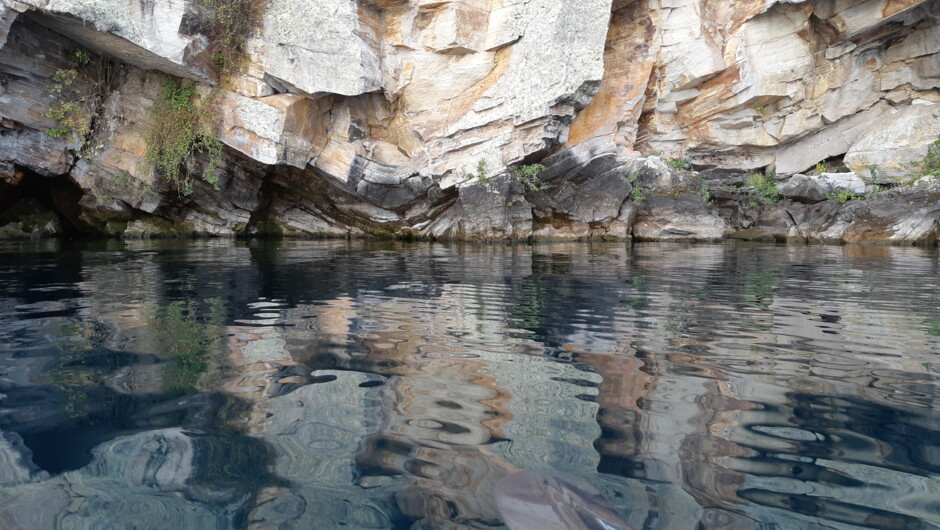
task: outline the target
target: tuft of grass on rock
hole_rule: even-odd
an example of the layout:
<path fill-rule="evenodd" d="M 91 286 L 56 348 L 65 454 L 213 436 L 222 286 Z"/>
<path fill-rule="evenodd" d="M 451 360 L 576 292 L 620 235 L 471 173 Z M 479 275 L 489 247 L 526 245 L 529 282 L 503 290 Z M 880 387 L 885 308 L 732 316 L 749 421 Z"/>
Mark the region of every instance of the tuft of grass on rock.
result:
<path fill-rule="evenodd" d="M 202 171 L 202 178 L 218 189 L 218 176 L 216 170 L 222 159 L 222 143 L 212 134 L 211 127 L 213 121 L 208 105 L 204 105 L 193 84 L 184 85 L 169 77 L 164 82 L 161 93 L 148 112 L 148 122 L 145 137 L 147 148 L 147 159 L 158 173 L 163 176 L 179 190 L 182 195 L 190 195 L 193 191 L 192 166 L 191 162 L 197 153 L 208 154 L 208 161 Z"/>

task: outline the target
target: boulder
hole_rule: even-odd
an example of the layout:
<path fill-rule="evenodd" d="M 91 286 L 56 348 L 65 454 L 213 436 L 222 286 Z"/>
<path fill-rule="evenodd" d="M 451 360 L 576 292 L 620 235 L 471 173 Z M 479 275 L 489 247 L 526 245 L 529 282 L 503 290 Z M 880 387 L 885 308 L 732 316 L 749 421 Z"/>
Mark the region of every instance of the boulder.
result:
<path fill-rule="evenodd" d="M 783 182 L 778 184 L 777 188 L 780 195 L 791 200 L 804 203 L 817 203 L 827 199 L 829 192 L 829 188 L 820 179 L 801 174 L 797 174 Z"/>
<path fill-rule="evenodd" d="M 847 190 L 852 192 L 857 195 L 863 195 L 866 191 L 866 185 L 864 181 L 853 172 L 845 173 L 823 173 L 818 176 L 818 181 L 831 192 L 836 192 L 840 190 Z"/>
<path fill-rule="evenodd" d="M 633 237 L 640 240 L 671 240 L 712 241 L 722 239 L 730 230 L 728 224 L 715 209 L 710 207 L 698 196 L 681 195 L 675 198 L 662 195 L 651 195 L 640 208 L 633 230 Z"/>

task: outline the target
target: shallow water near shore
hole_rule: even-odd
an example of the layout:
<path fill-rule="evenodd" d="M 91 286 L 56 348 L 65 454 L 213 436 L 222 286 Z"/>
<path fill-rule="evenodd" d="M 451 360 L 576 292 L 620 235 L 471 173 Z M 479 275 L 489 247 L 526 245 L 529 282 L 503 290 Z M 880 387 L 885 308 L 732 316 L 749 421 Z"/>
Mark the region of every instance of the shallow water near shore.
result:
<path fill-rule="evenodd" d="M 477 245 L 356 241 L 109 241 L 0 244 L 0 528 L 502 528 L 495 492 L 505 477 L 520 470 L 552 470 L 591 484 L 630 529 L 717 528 L 940 528 L 940 255 L 937 250 L 906 247 L 642 244 Z"/>

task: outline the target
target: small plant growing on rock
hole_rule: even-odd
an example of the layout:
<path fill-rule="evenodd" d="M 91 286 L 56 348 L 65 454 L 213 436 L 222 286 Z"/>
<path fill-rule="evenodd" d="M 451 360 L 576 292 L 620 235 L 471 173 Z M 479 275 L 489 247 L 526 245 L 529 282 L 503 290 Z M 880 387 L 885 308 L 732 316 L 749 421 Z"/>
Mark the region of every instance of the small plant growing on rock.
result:
<path fill-rule="evenodd" d="M 821 161 L 816 164 L 815 169 L 816 175 L 820 175 L 829 171 L 828 170 L 827 164 L 825 161 Z"/>
<path fill-rule="evenodd" d="M 72 64 L 79 67 L 88 65 L 92 63 L 92 56 L 85 50 L 79 49 L 75 49 L 66 53 L 65 57 Z"/>
<path fill-rule="evenodd" d="M 904 187 L 913 187 L 927 175 L 922 170 L 923 165 L 919 162 L 909 164 L 913 171 L 899 181 L 899 184 Z"/>
<path fill-rule="evenodd" d="M 690 169 L 692 166 L 692 160 L 686 157 L 684 158 L 669 158 L 665 161 L 669 167 L 675 171 L 682 171 Z"/>
<path fill-rule="evenodd" d="M 477 161 L 476 172 L 469 172 L 465 174 L 465 179 L 476 181 L 477 187 L 483 187 L 489 185 L 493 180 L 495 176 L 487 176 L 487 171 L 488 165 L 485 159 L 481 159 Z"/>
<path fill-rule="evenodd" d="M 97 117 L 100 113 L 102 104 L 113 87 L 117 71 L 121 68 L 121 64 L 100 58 L 94 59 L 86 50 L 76 49 L 63 54 L 71 67 L 57 70 L 53 73 L 49 90 L 55 97 L 45 116 L 56 121 L 57 125 L 47 130 L 46 134 L 53 138 L 80 143 L 79 157 L 89 159 L 93 153 L 90 147 Z"/>
<path fill-rule="evenodd" d="M 920 164 L 923 174 L 931 176 L 940 177 L 940 136 L 936 140 L 929 145 L 927 153 L 924 159 Z"/>
<path fill-rule="evenodd" d="M 842 204 L 852 200 L 857 200 L 860 198 L 855 193 L 850 190 L 845 189 L 841 189 L 836 193 L 832 193 L 828 195 L 828 200 L 835 200 Z"/>
<path fill-rule="evenodd" d="M 780 201 L 781 197 L 775 182 L 775 173 L 771 172 L 766 174 L 760 174 L 758 173 L 752 174 L 747 178 L 746 185 L 751 188 L 751 192 L 749 192 L 750 204 L 754 207 L 761 205 L 772 204 Z"/>
<path fill-rule="evenodd" d="M 513 174 L 517 180 L 527 187 L 530 191 L 543 191 L 548 185 L 537 177 L 539 174 L 547 168 L 541 164 L 531 164 L 529 165 L 521 165 L 512 169 Z"/>
<path fill-rule="evenodd" d="M 71 101 L 67 101 L 53 104 L 46 113 L 46 117 L 56 120 L 59 125 L 46 131 L 48 136 L 59 139 L 75 139 L 82 140 L 91 132 L 91 121 L 92 113 L 84 105 Z"/>
<path fill-rule="evenodd" d="M 700 194 L 703 200 L 706 204 L 711 202 L 712 197 L 711 192 L 711 188 L 707 183 L 703 181 L 700 185 Z"/>
<path fill-rule="evenodd" d="M 260 25 L 267 5 L 267 0 L 200 0 L 208 15 L 206 32 L 211 52 L 211 61 L 216 68 L 220 78 L 224 78 L 238 71 L 244 63 L 247 56 L 247 40 Z"/>
<path fill-rule="evenodd" d="M 148 111 L 149 121 L 145 139 L 147 146 L 147 159 L 153 166 L 156 171 L 164 176 L 175 185 L 182 195 L 190 195 L 193 191 L 193 179 L 182 171 L 184 164 L 190 162 L 195 154 L 202 152 L 208 154 L 208 162 L 203 170 L 202 179 L 218 188 L 218 176 L 215 171 L 222 159 L 222 144 L 210 131 L 211 120 L 209 109 L 200 103 L 194 85 L 183 85 L 168 77 L 163 85 L 161 94 Z"/>
<path fill-rule="evenodd" d="M 628 180 L 632 185 L 632 189 L 630 193 L 630 197 L 633 202 L 640 203 L 646 200 L 647 196 L 639 180 L 639 172 L 633 172 L 628 175 Z"/>

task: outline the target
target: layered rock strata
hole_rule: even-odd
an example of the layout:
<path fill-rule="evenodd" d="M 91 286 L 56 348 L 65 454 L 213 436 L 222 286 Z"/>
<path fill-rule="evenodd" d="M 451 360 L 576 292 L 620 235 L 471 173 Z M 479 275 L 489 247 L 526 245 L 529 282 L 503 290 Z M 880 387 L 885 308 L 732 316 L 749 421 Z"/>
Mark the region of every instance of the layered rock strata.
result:
<path fill-rule="evenodd" d="M 712 2 L 708 0 L 653 1 L 595 0 L 578 1 L 268 0 L 263 19 L 246 45 L 250 55 L 238 74 L 217 79 L 204 3 L 194 0 L 135 0 L 118 5 L 102 0 L 0 0 L 0 210 L 37 195 L 16 191 L 23 181 L 38 189 L 59 177 L 78 186 L 81 197 L 44 190 L 38 199 L 61 218 L 64 232 L 133 236 L 236 235 L 386 236 L 473 239 L 717 239 L 736 236 L 833 241 L 934 242 L 938 230 L 935 185 L 909 186 L 940 130 L 940 0 L 845 0 Z M 227 146 L 218 189 L 200 183 L 192 196 L 181 195 L 147 160 L 148 109 L 158 97 L 166 74 L 197 84 L 202 94 L 214 91 L 217 137 Z M 870 204 L 828 202 L 808 213 L 804 201 L 752 206 L 745 178 L 727 185 L 729 175 L 773 171 L 786 189 L 818 165 L 852 171 L 866 187 L 859 197 L 880 188 L 911 188 Z M 61 124 L 53 117 L 64 96 L 56 91 L 56 78 L 77 48 L 124 65 L 112 71 L 82 71 L 80 82 L 102 94 L 82 117 L 84 135 L 49 135 Z M 514 178 L 509 168 L 536 163 L 546 165 L 536 189 Z M 185 169 L 197 177 L 203 169 L 198 158 Z M 919 210 L 891 205 L 924 204 Z"/>

